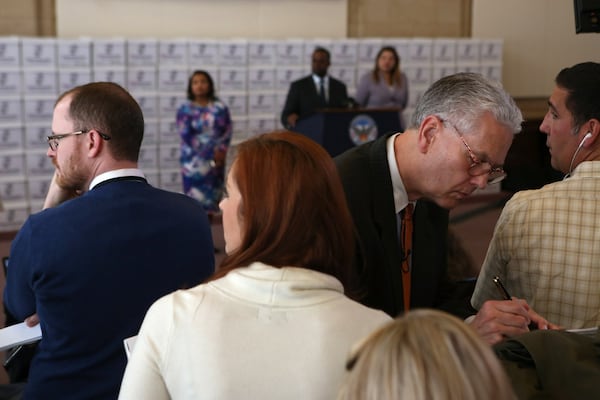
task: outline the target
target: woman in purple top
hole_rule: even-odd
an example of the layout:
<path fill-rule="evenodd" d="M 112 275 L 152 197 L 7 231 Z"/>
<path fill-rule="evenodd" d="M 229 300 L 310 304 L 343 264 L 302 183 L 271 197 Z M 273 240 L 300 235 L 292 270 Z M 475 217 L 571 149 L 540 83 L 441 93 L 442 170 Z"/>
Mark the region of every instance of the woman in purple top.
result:
<path fill-rule="evenodd" d="M 374 69 L 366 73 L 360 78 L 356 95 L 356 101 L 360 106 L 369 108 L 380 107 L 395 107 L 400 109 L 400 129 L 404 131 L 405 125 L 402 116 L 402 111 L 406 107 L 408 99 L 408 80 L 406 76 L 400 69 L 400 59 L 396 50 L 392 47 L 387 46 L 380 49 L 377 55 Z"/>
<path fill-rule="evenodd" d="M 221 198 L 223 190 L 225 161 L 232 134 L 232 123 L 228 107 L 216 97 L 212 78 L 207 71 L 195 71 L 189 79 L 187 93 L 188 100 L 178 110 L 176 120 L 181 142 L 181 154 L 180 158 L 183 181 L 183 189 L 185 194 L 199 201 L 212 219 L 213 213 L 218 212 L 218 204 Z"/>

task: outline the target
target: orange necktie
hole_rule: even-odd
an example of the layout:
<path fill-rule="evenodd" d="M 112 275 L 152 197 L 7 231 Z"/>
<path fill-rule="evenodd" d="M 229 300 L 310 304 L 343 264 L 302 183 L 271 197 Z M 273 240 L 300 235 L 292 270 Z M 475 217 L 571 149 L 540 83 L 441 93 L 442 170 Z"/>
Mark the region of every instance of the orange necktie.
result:
<path fill-rule="evenodd" d="M 402 212 L 401 240 L 402 242 L 402 263 L 401 267 L 402 271 L 403 299 L 404 307 L 405 311 L 408 311 L 410 307 L 411 283 L 410 258 L 412 247 L 413 221 L 412 217 L 414 205 L 409 203 Z"/>

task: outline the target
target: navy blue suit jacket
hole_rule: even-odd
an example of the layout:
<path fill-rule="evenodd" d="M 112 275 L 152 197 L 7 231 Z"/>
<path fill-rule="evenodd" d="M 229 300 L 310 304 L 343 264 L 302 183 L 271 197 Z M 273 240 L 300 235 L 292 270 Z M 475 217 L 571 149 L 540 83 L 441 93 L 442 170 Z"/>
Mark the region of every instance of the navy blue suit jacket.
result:
<path fill-rule="evenodd" d="M 183 195 L 157 189 L 140 180 L 115 180 L 102 183 L 80 197 L 30 216 L 12 243 L 4 299 L 8 310 L 20 321 L 37 312 L 40 319 L 43 336 L 33 360 L 24 399 L 116 399 L 126 363 L 123 339 L 137 334 L 146 311 L 155 300 L 177 289 L 197 285 L 214 272 L 214 250 L 207 216 L 199 203 Z"/>
<path fill-rule="evenodd" d="M 367 295 L 362 301 L 367 306 L 382 310 L 394 317 L 404 311 L 402 289 L 400 242 L 390 174 L 387 158 L 386 142 L 391 134 L 387 134 L 374 141 L 349 150 L 335 158 L 358 235 L 358 256 L 354 267 L 358 269 Z M 418 200 L 413 217 L 414 224 L 413 237 L 411 287 L 411 308 L 428 307 L 440 308 L 465 317 L 471 311 L 455 307 L 455 299 L 446 298 L 453 290 L 447 276 L 447 255 L 448 211 L 427 200 Z"/>
<path fill-rule="evenodd" d="M 329 76 L 328 92 L 327 96 L 328 101 L 324 105 L 318 94 L 312 75 L 293 81 L 287 95 L 285 104 L 281 114 L 281 122 L 286 128 L 288 124 L 287 118 L 290 114 L 295 113 L 299 115 L 299 119 L 312 115 L 317 109 L 326 108 L 334 108 L 347 107 L 348 101 L 347 89 L 344 83 L 336 79 Z"/>

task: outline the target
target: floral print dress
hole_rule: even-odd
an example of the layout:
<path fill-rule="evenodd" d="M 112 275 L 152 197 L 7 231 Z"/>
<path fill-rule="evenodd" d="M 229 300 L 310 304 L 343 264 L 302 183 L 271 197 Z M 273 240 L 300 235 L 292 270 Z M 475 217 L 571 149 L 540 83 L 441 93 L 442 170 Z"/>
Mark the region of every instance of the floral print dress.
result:
<path fill-rule="evenodd" d="M 208 212 L 219 212 L 218 204 L 222 196 L 224 181 L 224 165 L 220 166 L 216 165 L 214 161 L 215 150 L 226 152 L 230 144 L 232 132 L 232 124 L 229 110 L 225 104 L 218 100 L 213 101 L 206 106 L 201 106 L 188 100 L 178 109 L 176 119 L 177 127 L 181 140 L 181 152 L 180 159 L 184 193 L 200 202 Z"/>

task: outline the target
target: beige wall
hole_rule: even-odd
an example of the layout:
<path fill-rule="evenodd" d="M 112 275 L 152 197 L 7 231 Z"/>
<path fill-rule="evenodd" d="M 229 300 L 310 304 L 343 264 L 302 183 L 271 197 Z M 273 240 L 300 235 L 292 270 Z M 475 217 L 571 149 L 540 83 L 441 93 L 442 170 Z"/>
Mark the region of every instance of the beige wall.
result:
<path fill-rule="evenodd" d="M 353 37 L 366 37 L 370 36 L 393 37 L 458 37 L 469 36 L 471 25 L 470 21 L 472 0 L 348 0 L 349 17 L 348 22 L 348 36 Z"/>
<path fill-rule="evenodd" d="M 346 37 L 347 25 L 347 0 L 164 0 L 56 0 L 57 37 L 74 37 L 82 35 L 97 36 L 152 37 L 163 38 L 185 36 L 220 38 L 244 37 L 249 38 L 270 38 L 277 39 L 294 37 L 305 38 L 315 38 L 319 37 L 342 38 Z"/>
<path fill-rule="evenodd" d="M 592 33 L 575 35 L 573 2 L 565 0 L 473 0 L 473 37 L 489 38 L 504 37 L 504 67 L 503 74 L 505 87 L 514 97 L 546 97 L 551 93 L 554 77 L 561 68 L 585 61 L 600 62 L 600 34 Z"/>
<path fill-rule="evenodd" d="M 55 33 L 55 18 L 54 11 L 55 7 L 54 0 L 0 0 L 0 35 L 42 36 L 53 36 Z"/>

